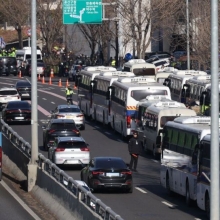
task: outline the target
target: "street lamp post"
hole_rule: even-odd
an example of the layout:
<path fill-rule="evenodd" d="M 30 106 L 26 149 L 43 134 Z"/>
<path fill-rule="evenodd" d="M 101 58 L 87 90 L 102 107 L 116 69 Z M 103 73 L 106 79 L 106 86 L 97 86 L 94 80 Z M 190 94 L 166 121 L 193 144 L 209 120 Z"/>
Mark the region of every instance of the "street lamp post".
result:
<path fill-rule="evenodd" d="M 186 28 L 186 34 L 187 36 L 186 35 L 187 41 L 187 69 L 190 69 L 190 53 L 189 38 L 189 0 L 186 0 L 186 23 L 187 21 Z"/>

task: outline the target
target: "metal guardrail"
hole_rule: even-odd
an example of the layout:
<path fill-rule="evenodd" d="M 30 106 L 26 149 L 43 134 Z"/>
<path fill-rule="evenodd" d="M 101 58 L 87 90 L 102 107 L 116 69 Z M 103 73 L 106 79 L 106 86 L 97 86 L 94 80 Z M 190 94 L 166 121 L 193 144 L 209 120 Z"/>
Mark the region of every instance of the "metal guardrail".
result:
<path fill-rule="evenodd" d="M 105 220 L 123 220 L 120 215 L 114 212 L 111 208 L 106 205 L 99 199 L 89 191 L 87 190 L 71 177 L 69 175 L 59 168 L 41 153 L 39 153 L 38 156 L 39 160 L 38 163 L 38 167 L 46 172 L 51 176 L 58 182 L 66 187 L 67 191 L 68 190 L 74 195 L 82 202 L 88 206 L 91 210 L 92 211 L 96 213 L 102 218 Z M 21 137 L 7 124 L 1 119 L 2 131 L 3 134 L 19 149 L 27 156 L 30 158 L 31 154 L 31 145 L 27 142 Z"/>

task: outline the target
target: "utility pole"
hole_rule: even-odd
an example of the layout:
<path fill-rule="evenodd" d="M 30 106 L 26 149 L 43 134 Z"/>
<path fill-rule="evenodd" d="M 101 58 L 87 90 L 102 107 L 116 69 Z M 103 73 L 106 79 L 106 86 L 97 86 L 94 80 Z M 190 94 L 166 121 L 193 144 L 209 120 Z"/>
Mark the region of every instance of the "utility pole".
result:
<path fill-rule="evenodd" d="M 187 24 L 186 24 L 187 44 L 187 68 L 189 71 L 190 67 L 190 47 L 189 43 L 190 45 L 189 36 L 189 0 L 186 0 L 186 20 Z"/>
<path fill-rule="evenodd" d="M 31 153 L 31 159 L 28 165 L 28 192 L 32 190 L 36 183 L 37 178 L 37 174 L 38 148 L 38 114 L 37 116 L 38 111 L 37 92 L 37 81 L 35 77 L 31 77 L 31 91 L 32 89 L 31 96 L 31 126 L 32 132 Z M 37 53 L 36 42 L 37 44 L 36 37 L 36 0 L 32 0 L 31 9 L 31 52 L 32 56 L 31 63 L 32 68 L 31 69 L 31 75 L 36 77 L 37 73 Z"/>

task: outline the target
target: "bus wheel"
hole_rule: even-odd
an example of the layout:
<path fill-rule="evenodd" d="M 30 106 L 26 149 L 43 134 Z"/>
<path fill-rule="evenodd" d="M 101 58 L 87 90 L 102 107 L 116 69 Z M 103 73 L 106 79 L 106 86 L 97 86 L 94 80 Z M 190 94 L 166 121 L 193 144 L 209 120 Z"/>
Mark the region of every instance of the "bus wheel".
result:
<path fill-rule="evenodd" d="M 185 196 L 186 204 L 189 208 L 190 207 L 192 203 L 192 201 L 190 197 L 189 184 L 187 179 L 186 186 L 186 195 Z"/>
<path fill-rule="evenodd" d="M 153 151 L 152 151 L 154 159 L 159 159 L 159 155 L 160 154 L 156 153 L 156 149 L 154 145 L 153 147 Z"/>
<path fill-rule="evenodd" d="M 172 192 L 170 188 L 169 174 L 167 172 L 166 179 L 166 189 L 169 196 L 172 196 Z"/>
<path fill-rule="evenodd" d="M 210 199 L 208 193 L 206 193 L 205 200 L 205 208 L 206 214 L 209 220 L 210 218 Z"/>
<path fill-rule="evenodd" d="M 103 110 L 103 122 L 102 123 L 104 128 L 105 124 L 105 114 Z"/>

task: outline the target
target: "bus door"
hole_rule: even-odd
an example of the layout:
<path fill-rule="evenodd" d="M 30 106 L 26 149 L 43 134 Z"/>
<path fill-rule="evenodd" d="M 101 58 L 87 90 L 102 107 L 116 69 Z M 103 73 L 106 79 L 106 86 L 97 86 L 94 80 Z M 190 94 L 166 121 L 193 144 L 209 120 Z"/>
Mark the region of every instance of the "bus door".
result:
<path fill-rule="evenodd" d="M 181 92 L 181 100 L 180 98 L 181 102 L 182 103 L 186 104 L 187 98 L 190 98 L 190 85 L 186 84 L 184 84 L 182 89 Z"/>

